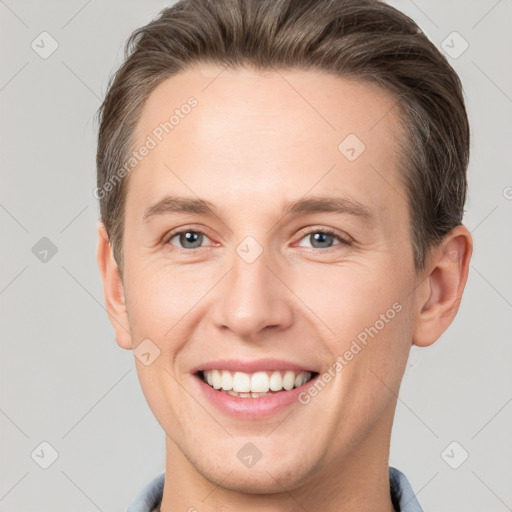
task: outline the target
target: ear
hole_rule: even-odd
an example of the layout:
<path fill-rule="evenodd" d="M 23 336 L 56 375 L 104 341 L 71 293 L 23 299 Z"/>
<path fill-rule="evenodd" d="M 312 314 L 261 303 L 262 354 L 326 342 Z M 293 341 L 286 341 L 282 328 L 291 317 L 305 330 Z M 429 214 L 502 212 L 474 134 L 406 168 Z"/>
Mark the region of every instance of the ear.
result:
<path fill-rule="evenodd" d="M 419 309 L 413 336 L 413 345 L 424 347 L 433 344 L 449 326 L 457 313 L 468 277 L 469 265 L 473 249 L 473 243 L 471 234 L 465 226 L 459 225 L 447 235 L 441 245 L 433 250 L 429 260 L 427 277 L 418 289 Z"/>
<path fill-rule="evenodd" d="M 108 236 L 104 224 L 100 221 L 98 227 L 97 260 L 103 284 L 104 294 L 107 313 L 115 332 L 116 341 L 120 347 L 128 350 L 132 350 L 133 346 L 129 328 L 123 284 L 117 264 L 114 259 Z"/>

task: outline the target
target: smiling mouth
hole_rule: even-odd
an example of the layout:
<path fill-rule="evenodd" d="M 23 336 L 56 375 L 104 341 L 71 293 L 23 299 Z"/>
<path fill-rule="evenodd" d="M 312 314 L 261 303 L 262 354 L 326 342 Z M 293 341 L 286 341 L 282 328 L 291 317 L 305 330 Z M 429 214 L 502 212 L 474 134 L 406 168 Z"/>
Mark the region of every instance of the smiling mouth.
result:
<path fill-rule="evenodd" d="M 234 372 L 227 370 L 214 370 L 199 370 L 195 375 L 212 388 L 220 392 L 228 394 L 232 396 L 243 398 L 257 398 L 285 392 L 304 385 L 319 375 L 317 372 L 284 370 L 262 371 L 250 373 L 236 371 Z"/>

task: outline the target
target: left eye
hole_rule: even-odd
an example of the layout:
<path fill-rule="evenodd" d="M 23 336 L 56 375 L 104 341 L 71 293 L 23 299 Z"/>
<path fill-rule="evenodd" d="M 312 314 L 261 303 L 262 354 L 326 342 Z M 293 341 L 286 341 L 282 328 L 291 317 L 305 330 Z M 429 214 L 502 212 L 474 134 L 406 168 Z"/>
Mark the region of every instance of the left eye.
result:
<path fill-rule="evenodd" d="M 342 245 L 343 243 L 347 244 L 348 243 L 335 233 L 331 231 L 327 230 L 316 230 L 308 233 L 300 240 L 308 239 L 310 242 L 312 247 L 320 249 L 325 248 L 329 248 L 333 246 L 333 241 L 336 238 Z M 299 244 L 300 247 L 305 245 Z M 341 245 L 339 244 L 334 244 L 335 245 Z"/>

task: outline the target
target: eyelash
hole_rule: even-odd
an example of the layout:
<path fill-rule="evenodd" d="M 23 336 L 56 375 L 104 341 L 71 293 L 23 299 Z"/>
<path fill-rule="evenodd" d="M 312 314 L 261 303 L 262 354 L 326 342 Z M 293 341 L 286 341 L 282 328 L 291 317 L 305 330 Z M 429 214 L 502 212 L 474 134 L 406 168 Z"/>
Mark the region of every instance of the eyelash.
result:
<path fill-rule="evenodd" d="M 325 252 L 336 248 L 338 245 L 343 246 L 348 246 L 352 245 L 352 241 L 347 237 L 346 239 L 342 237 L 335 231 L 329 228 L 313 228 L 306 232 L 303 232 L 301 238 L 298 240 L 300 241 L 309 235 L 316 233 L 321 233 L 327 235 L 331 235 L 341 243 L 323 249 L 311 247 L 307 248 L 312 250 Z M 194 233 L 201 234 L 209 238 L 207 234 L 200 229 L 187 228 L 178 231 L 172 232 L 163 239 L 163 245 L 173 245 L 169 242 L 178 235 L 189 232 Z M 172 246 L 180 251 L 193 252 L 205 247 L 191 248 L 187 248 L 176 246 Z"/>

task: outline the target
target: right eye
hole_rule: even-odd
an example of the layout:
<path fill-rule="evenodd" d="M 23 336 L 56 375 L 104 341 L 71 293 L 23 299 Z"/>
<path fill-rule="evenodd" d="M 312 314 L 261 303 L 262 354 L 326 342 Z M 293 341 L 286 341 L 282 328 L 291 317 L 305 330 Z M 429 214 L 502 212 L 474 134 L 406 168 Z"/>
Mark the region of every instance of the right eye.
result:
<path fill-rule="evenodd" d="M 196 230 L 189 230 L 185 229 L 185 230 L 178 231 L 170 234 L 165 243 L 172 245 L 178 245 L 179 248 L 193 250 L 201 247 L 203 242 L 205 238 L 209 240 L 209 239 L 203 232 Z M 177 244 L 171 242 L 177 238 Z"/>

